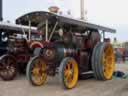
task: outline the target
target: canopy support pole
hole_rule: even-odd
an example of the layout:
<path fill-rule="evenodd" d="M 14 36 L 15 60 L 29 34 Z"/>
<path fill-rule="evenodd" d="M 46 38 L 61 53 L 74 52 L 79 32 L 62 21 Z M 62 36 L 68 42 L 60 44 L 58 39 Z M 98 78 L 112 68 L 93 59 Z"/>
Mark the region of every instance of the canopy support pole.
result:
<path fill-rule="evenodd" d="M 58 22 L 56 22 L 52 31 L 50 35 L 49 40 L 50 41 L 53 35 L 58 24 Z"/>
<path fill-rule="evenodd" d="M 46 41 L 48 41 L 48 19 L 46 19 L 46 28 L 45 35 L 46 33 L 45 40 Z"/>

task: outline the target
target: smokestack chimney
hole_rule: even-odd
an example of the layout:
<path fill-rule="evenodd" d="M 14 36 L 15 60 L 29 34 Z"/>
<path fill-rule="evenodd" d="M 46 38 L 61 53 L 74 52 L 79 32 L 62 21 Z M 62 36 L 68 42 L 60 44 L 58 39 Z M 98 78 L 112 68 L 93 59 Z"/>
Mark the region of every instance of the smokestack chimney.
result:
<path fill-rule="evenodd" d="M 0 21 L 4 20 L 3 19 L 3 18 L 2 15 L 3 17 L 2 12 L 2 0 L 0 0 Z"/>
<path fill-rule="evenodd" d="M 84 10 L 85 12 L 84 7 L 84 0 L 82 0 L 80 1 L 81 11 L 81 19 L 85 19 L 85 18 L 84 15 L 85 17 Z"/>
<path fill-rule="evenodd" d="M 81 19 L 86 20 L 87 18 L 87 10 L 85 8 L 85 1 L 87 0 L 80 0 L 80 8 L 81 6 L 80 10 L 81 14 Z"/>

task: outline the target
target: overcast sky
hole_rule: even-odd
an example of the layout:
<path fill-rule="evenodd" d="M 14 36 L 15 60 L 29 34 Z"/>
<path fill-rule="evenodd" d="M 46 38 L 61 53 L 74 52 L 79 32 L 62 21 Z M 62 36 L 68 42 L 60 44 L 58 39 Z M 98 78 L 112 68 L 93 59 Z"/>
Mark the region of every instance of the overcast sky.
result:
<path fill-rule="evenodd" d="M 87 18 L 88 22 L 90 22 L 98 24 L 112 28 L 116 29 L 117 31 L 117 33 L 115 34 L 107 34 L 107 36 L 112 37 L 110 38 L 117 37 L 118 40 L 123 41 L 128 41 L 128 10 L 127 12 L 128 6 L 128 0 L 85 0 L 85 9 L 87 9 Z M 73 17 L 78 18 L 80 17 L 80 0 L 3 0 L 3 9 L 4 21 L 8 20 L 13 21 L 18 17 L 26 13 L 33 11 L 47 10 L 49 6 L 54 5 L 58 5 L 61 9 L 63 11 L 71 10 L 72 14 Z"/>

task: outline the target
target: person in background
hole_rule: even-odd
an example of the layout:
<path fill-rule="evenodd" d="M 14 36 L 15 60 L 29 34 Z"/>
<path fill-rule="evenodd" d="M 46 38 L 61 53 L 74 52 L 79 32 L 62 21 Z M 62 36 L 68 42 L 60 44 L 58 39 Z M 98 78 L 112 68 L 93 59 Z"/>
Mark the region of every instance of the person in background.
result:
<path fill-rule="evenodd" d="M 125 59 L 126 49 L 125 49 L 122 54 L 122 59 L 123 63 L 125 63 Z"/>
<path fill-rule="evenodd" d="M 118 63 L 119 63 L 121 57 L 121 53 L 119 49 L 117 47 L 115 50 L 115 62 Z"/>
<path fill-rule="evenodd" d="M 115 48 L 114 51 L 115 59 L 116 64 L 117 62 L 117 48 Z"/>
<path fill-rule="evenodd" d="M 128 49 L 125 49 L 123 52 L 122 59 L 124 64 L 126 62 L 126 58 L 128 55 Z"/>

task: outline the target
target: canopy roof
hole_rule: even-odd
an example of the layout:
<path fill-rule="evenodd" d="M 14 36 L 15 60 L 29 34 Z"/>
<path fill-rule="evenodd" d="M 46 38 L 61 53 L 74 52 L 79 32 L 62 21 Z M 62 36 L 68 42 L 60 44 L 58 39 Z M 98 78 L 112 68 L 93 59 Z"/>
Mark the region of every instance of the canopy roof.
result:
<path fill-rule="evenodd" d="M 102 30 L 102 31 L 115 33 L 116 31 L 116 30 L 102 26 L 90 23 L 83 20 L 80 20 L 68 17 L 58 15 L 50 12 L 41 11 L 38 11 L 34 12 L 28 13 L 16 19 L 16 24 L 29 25 L 29 23 L 27 22 L 31 21 L 31 25 L 34 26 L 38 27 L 37 26 L 37 25 L 47 19 L 51 22 L 55 22 L 56 20 L 60 23 L 58 24 L 68 24 L 72 26 L 76 26 L 80 28 L 78 29 L 84 28 L 91 29 Z"/>
<path fill-rule="evenodd" d="M 0 23 L 0 31 L 9 32 L 10 32 L 14 33 L 12 32 L 17 33 L 15 32 L 20 33 L 22 33 L 24 31 L 25 32 L 29 32 L 30 28 L 29 26 L 22 25 L 9 23 L 1 22 Z M 33 34 L 37 34 L 37 28 L 35 27 L 31 27 L 31 31 Z"/>

